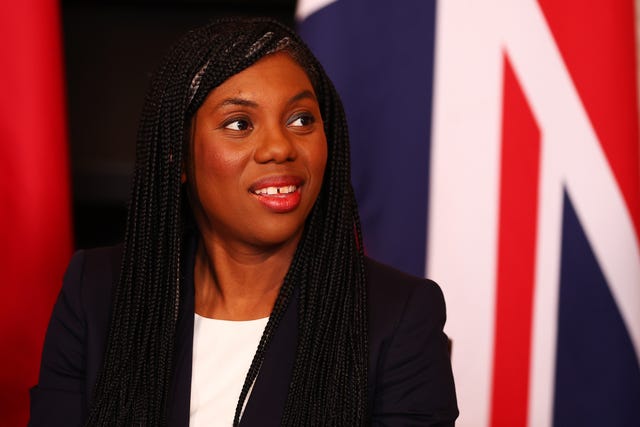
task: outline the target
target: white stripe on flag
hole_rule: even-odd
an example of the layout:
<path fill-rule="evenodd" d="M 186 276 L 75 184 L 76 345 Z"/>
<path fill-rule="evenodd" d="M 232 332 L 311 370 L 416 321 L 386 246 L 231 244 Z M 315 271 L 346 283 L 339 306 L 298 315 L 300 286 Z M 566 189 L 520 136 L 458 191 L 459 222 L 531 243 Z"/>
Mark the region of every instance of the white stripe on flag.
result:
<path fill-rule="evenodd" d="M 296 10 L 295 17 L 298 22 L 301 22 L 309 16 L 332 3 L 336 2 L 338 0 L 298 0 Z"/>
<path fill-rule="evenodd" d="M 431 180 L 427 259 L 427 275 L 443 285 L 448 307 L 447 333 L 453 341 L 452 360 L 460 410 L 457 426 L 486 426 L 489 420 L 489 398 L 491 391 L 494 334 L 497 230 L 499 192 L 501 99 L 503 64 L 499 33 L 493 24 L 496 7 L 491 6 L 495 1 L 460 1 L 448 0 L 439 2 L 437 8 L 435 73 L 431 165 Z"/>

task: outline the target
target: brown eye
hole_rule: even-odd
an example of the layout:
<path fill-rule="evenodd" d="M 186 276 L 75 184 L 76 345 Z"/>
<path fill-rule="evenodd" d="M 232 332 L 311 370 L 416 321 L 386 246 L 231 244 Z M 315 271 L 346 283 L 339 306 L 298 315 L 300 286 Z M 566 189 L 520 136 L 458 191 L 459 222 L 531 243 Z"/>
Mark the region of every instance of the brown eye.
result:
<path fill-rule="evenodd" d="M 237 131 L 245 131 L 250 129 L 251 128 L 251 124 L 249 120 L 241 118 L 237 119 L 234 119 L 229 121 L 224 124 L 224 128 L 227 129 Z"/>
<path fill-rule="evenodd" d="M 315 122 L 315 118 L 312 114 L 304 113 L 293 116 L 287 123 L 288 126 L 299 127 L 309 126 Z"/>

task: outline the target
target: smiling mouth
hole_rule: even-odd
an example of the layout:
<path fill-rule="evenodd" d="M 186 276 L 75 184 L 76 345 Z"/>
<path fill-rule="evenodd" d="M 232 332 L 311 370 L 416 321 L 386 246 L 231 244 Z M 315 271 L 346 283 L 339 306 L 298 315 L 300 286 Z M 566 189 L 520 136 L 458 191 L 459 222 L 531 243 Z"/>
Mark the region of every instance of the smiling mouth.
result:
<path fill-rule="evenodd" d="M 293 193 L 297 190 L 298 186 L 294 185 L 290 185 L 284 186 L 279 187 L 273 186 L 261 188 L 254 191 L 254 194 L 259 195 L 266 195 L 270 196 L 277 195 L 285 195 Z"/>
<path fill-rule="evenodd" d="M 301 178 L 287 176 L 273 177 L 264 179 L 257 182 L 250 191 L 260 204 L 272 212 L 277 213 L 286 213 L 294 211 L 300 204 L 302 200 L 301 188 L 304 184 Z"/>

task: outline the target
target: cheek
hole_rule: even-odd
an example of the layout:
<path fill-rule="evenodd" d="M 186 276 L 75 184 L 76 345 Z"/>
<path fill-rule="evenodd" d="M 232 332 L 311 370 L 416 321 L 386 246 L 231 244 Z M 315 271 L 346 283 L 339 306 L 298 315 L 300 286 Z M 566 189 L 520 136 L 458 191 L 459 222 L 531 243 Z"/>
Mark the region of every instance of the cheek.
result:
<path fill-rule="evenodd" d="M 215 181 L 224 181 L 239 177 L 242 172 L 244 163 L 246 162 L 245 153 L 219 146 L 217 147 L 212 143 L 195 150 L 196 181 L 204 180 L 208 182 Z"/>
<path fill-rule="evenodd" d="M 308 145 L 308 148 L 306 152 L 307 160 L 307 165 L 311 178 L 311 185 L 310 190 L 312 190 L 313 198 L 313 202 L 317 198 L 321 191 L 324 179 L 328 155 L 328 150 L 326 140 L 323 138 L 316 143 Z"/>
<path fill-rule="evenodd" d="M 320 179 L 322 183 L 324 174 L 326 168 L 327 158 L 328 155 L 326 145 L 321 149 L 319 149 L 315 156 L 316 160 L 314 163 L 314 168 Z"/>
<path fill-rule="evenodd" d="M 314 145 L 314 149 L 311 154 L 312 166 L 311 166 L 314 171 L 319 177 L 320 182 L 323 182 L 323 177 L 328 157 L 328 148 L 326 140 L 323 133 L 320 143 Z"/>

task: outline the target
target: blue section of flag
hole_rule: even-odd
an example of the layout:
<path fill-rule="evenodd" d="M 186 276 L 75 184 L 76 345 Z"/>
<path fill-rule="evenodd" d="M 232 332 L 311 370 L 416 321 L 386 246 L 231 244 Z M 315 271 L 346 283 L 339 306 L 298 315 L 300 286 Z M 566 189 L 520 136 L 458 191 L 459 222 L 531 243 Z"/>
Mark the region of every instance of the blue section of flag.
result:
<path fill-rule="evenodd" d="M 628 427 L 640 425 L 639 417 L 640 405 L 640 368 L 626 328 L 610 290 L 580 224 L 569 198 L 566 194 L 564 200 L 561 274 L 554 411 L 554 427 L 570 426 L 591 427 L 611 426 Z"/>
<path fill-rule="evenodd" d="M 435 16 L 435 1 L 427 0 L 400 1 L 396 0 L 339 0 L 308 17 L 299 27 L 299 32 L 323 64 L 336 86 L 344 103 L 350 129 L 352 156 L 352 178 L 362 218 L 365 249 L 369 255 L 407 272 L 422 276 L 425 268 L 426 234 L 429 179 L 431 108 L 433 68 Z"/>

